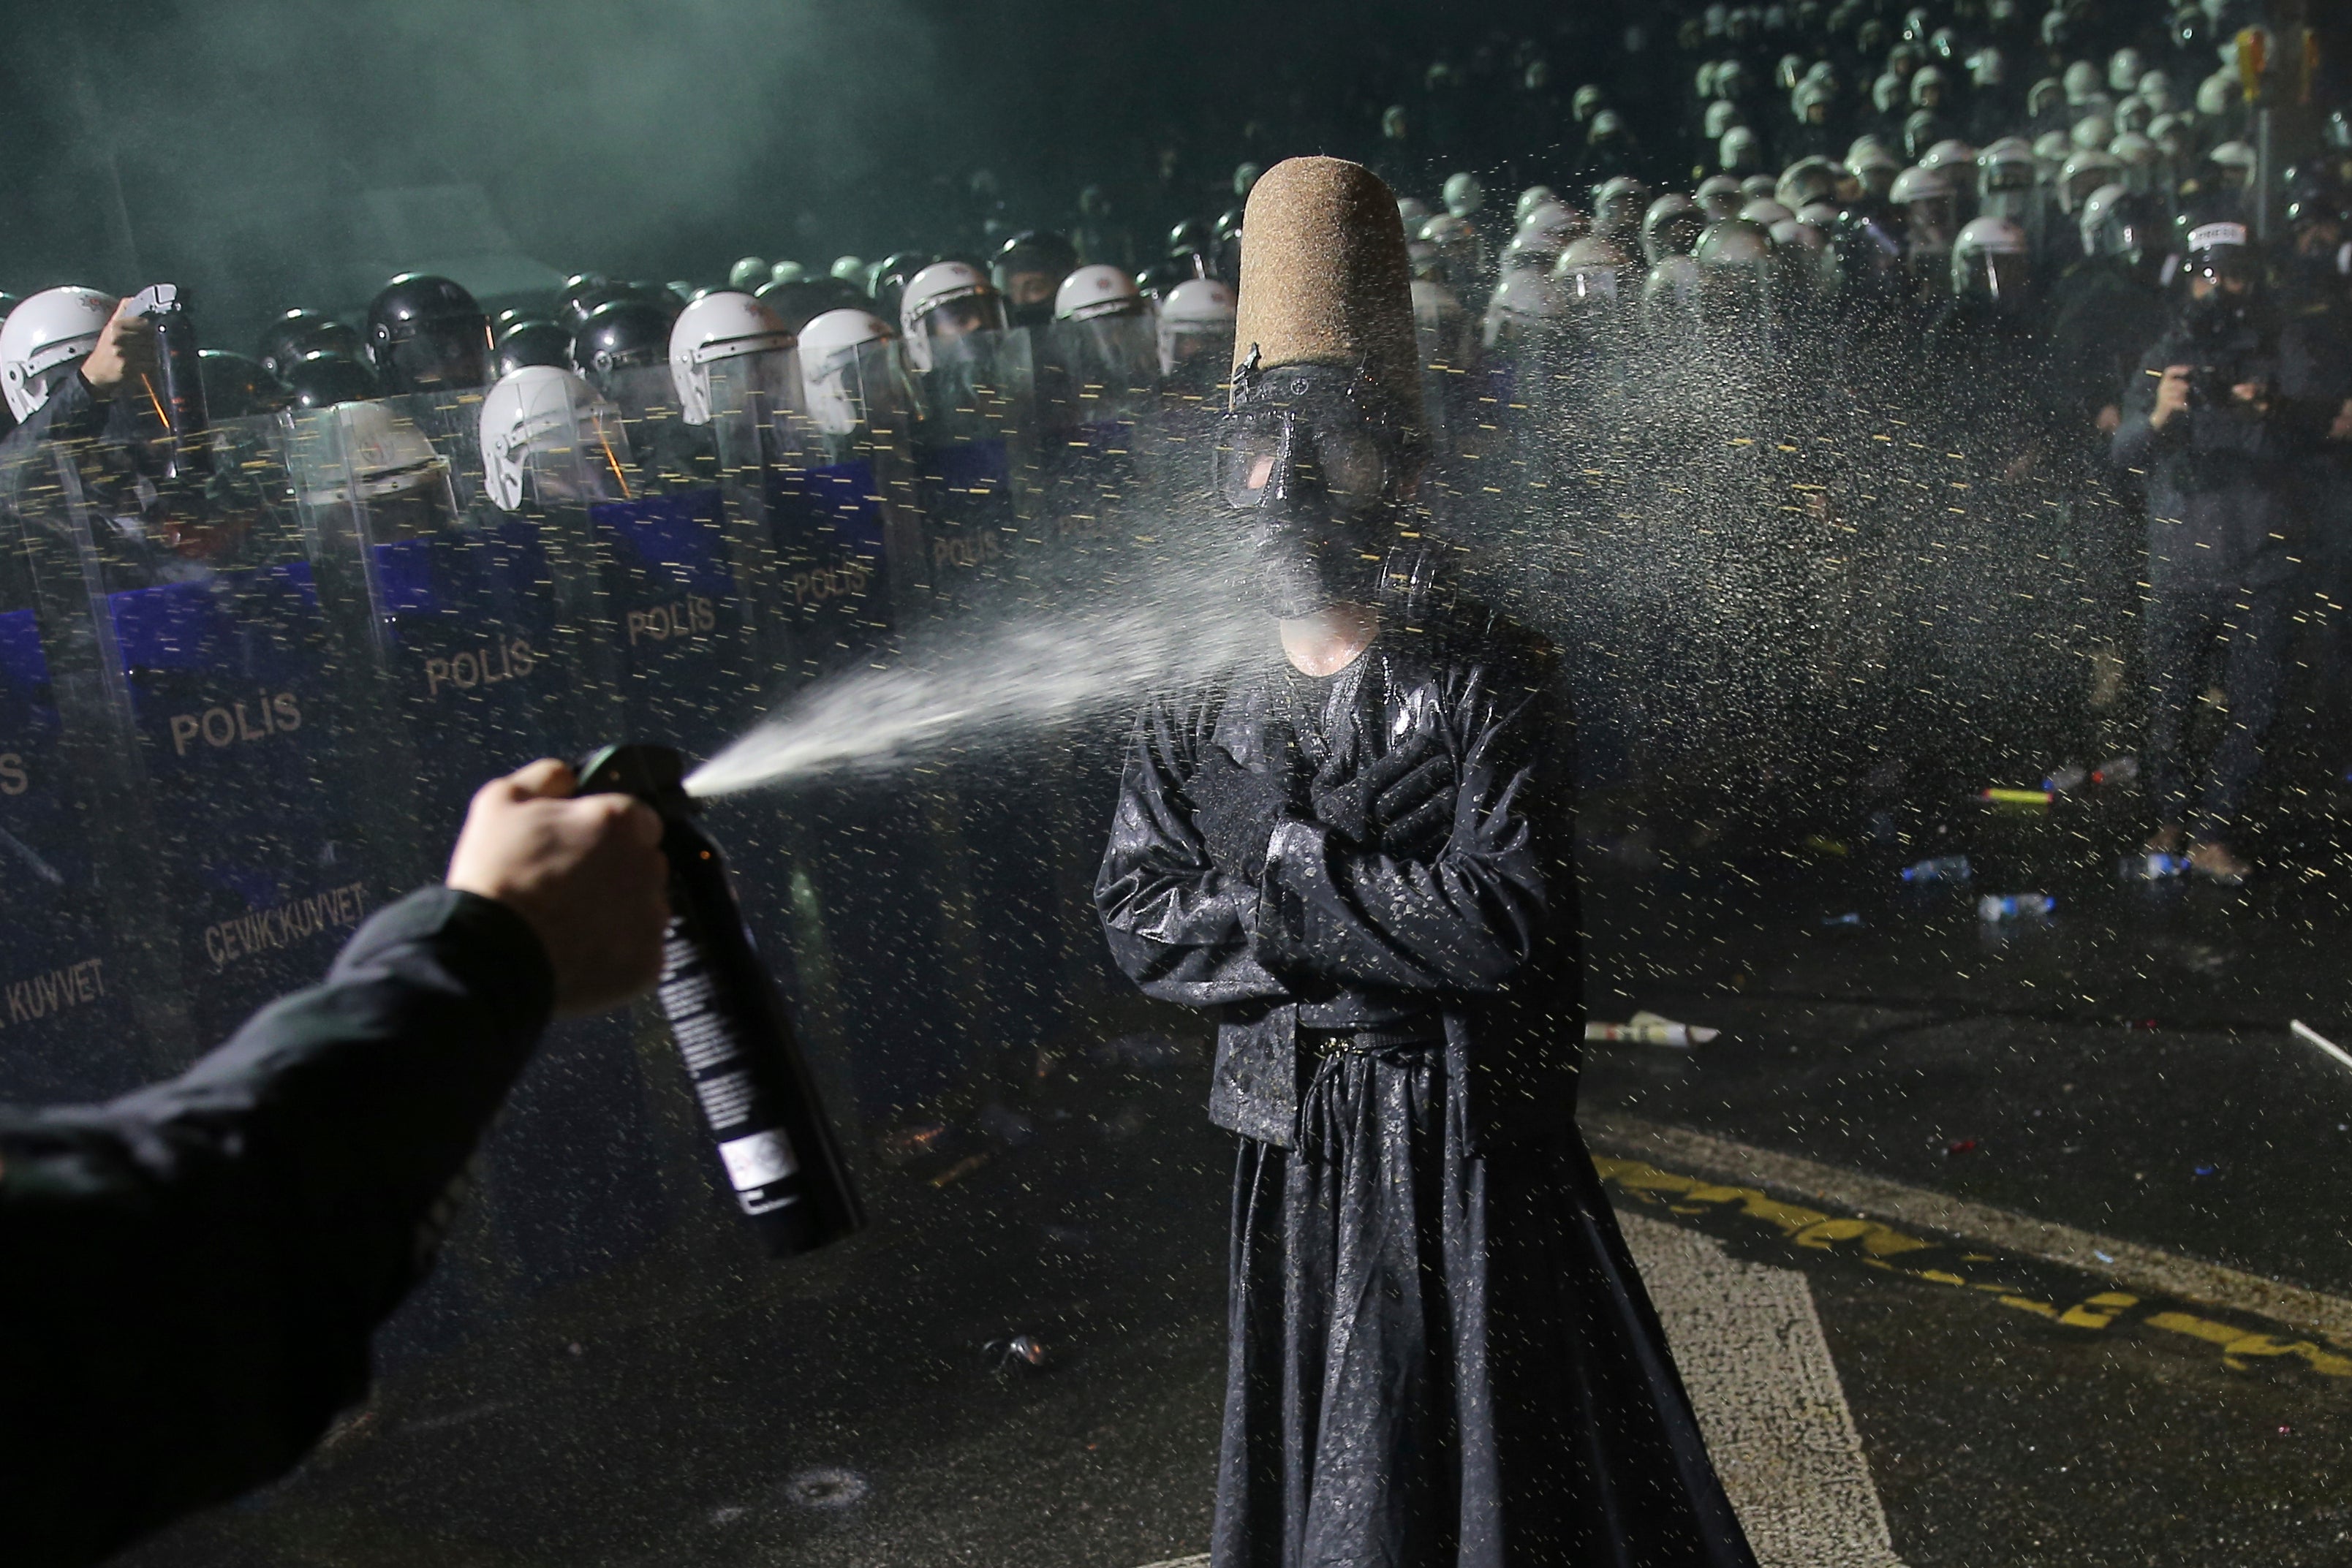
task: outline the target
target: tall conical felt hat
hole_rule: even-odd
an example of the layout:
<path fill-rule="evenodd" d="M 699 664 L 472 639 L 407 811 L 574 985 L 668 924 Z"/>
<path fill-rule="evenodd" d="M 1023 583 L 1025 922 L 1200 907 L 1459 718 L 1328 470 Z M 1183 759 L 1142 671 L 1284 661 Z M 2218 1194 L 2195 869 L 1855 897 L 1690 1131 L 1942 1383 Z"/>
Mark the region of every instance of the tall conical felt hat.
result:
<path fill-rule="evenodd" d="M 1317 156 L 1289 159 L 1266 171 L 1252 189 L 1245 207 L 1235 342 L 1236 370 L 1256 350 L 1261 369 L 1306 363 L 1362 369 L 1371 381 L 1388 392 L 1408 422 L 1420 423 L 1422 400 L 1405 239 L 1393 192 L 1368 169 L 1344 160 Z"/>

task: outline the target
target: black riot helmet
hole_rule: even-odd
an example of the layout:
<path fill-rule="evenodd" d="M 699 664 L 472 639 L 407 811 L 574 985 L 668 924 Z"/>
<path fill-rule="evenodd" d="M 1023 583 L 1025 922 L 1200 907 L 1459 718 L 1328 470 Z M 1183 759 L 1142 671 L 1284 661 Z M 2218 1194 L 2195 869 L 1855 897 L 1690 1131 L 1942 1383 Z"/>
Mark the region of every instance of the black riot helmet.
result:
<path fill-rule="evenodd" d="M 626 287 L 598 274 L 581 273 L 569 276 L 558 292 L 552 319 L 568 332 L 576 332 L 594 308 L 626 293 Z"/>
<path fill-rule="evenodd" d="M 488 319 L 469 291 L 446 277 L 423 274 L 401 274 L 371 302 L 365 329 L 369 357 L 387 393 L 482 387 L 488 381 L 489 345 Z"/>
<path fill-rule="evenodd" d="M 200 349 L 197 362 L 207 412 L 213 419 L 232 419 L 276 412 L 287 405 L 287 394 L 277 378 L 256 359 L 228 350 Z"/>
<path fill-rule="evenodd" d="M 301 308 L 289 308 L 262 332 L 254 357 L 267 372 L 281 380 L 303 354 L 316 350 L 335 353 L 355 360 L 363 360 L 366 354 L 365 340 L 359 330 L 322 311 Z"/>
<path fill-rule="evenodd" d="M 2126 192 L 2100 205 L 2095 200 L 2086 204 L 2084 227 L 2087 251 L 2094 256 L 2119 260 L 2146 271 L 2160 259 L 2168 242 L 2168 228 L 2161 207 L 2154 195 Z"/>
<path fill-rule="evenodd" d="M 307 410 L 322 408 L 343 402 L 371 400 L 382 394 L 375 376 L 365 362 L 327 350 L 313 350 L 304 354 L 279 374 L 294 408 Z"/>
<path fill-rule="evenodd" d="M 571 369 L 572 335 L 552 320 L 525 317 L 514 319 L 499 335 L 494 355 L 496 373 L 500 379 L 525 366 L 544 366 Z"/>
<path fill-rule="evenodd" d="M 2180 218 L 2182 270 L 2190 293 L 2183 307 L 2183 321 L 2193 332 L 2220 334 L 2247 324 L 2260 307 L 2263 282 L 2263 262 L 2249 228 L 2233 205 L 2210 213 L 2192 210 Z"/>
<path fill-rule="evenodd" d="M 1013 325 L 1044 325 L 1052 319 L 1054 298 L 1059 285 L 1078 265 L 1077 250 L 1065 235 L 1045 231 L 1029 230 L 1013 235 L 996 251 L 988 269 L 993 285 L 1006 301 L 1009 319 Z"/>
<path fill-rule="evenodd" d="M 1238 286 L 1244 214 L 1243 208 L 1229 209 L 1217 219 L 1213 231 L 1213 249 L 1211 255 L 1215 276 L 1229 286 Z"/>
<path fill-rule="evenodd" d="M 598 308 L 572 340 L 571 355 L 573 367 L 602 388 L 618 372 L 639 368 L 667 365 L 670 322 L 665 311 L 646 300 L 631 298 L 614 300 Z"/>
<path fill-rule="evenodd" d="M 869 290 L 876 314 L 887 322 L 898 321 L 904 290 L 908 282 L 935 258 L 929 252 L 903 251 L 887 256 L 875 266 Z"/>
<path fill-rule="evenodd" d="M 1194 218 L 1185 218 L 1172 226 L 1168 236 L 1166 251 L 1172 257 L 1187 253 L 1208 253 L 1215 241 L 1210 226 Z"/>

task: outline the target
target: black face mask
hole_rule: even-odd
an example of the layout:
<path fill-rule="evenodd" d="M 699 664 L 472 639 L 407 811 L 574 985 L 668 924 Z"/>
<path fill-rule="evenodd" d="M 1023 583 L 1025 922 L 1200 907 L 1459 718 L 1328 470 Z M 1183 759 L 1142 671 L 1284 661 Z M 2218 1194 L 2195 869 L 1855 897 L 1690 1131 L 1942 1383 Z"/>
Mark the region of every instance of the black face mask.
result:
<path fill-rule="evenodd" d="M 1259 371 L 1246 368 L 1237 376 L 1234 408 L 1220 426 L 1215 460 L 1218 497 L 1246 526 L 1258 592 L 1268 612 L 1286 618 L 1307 615 L 1338 602 L 1369 601 L 1380 592 L 1384 563 L 1398 541 L 1399 483 L 1408 465 L 1412 437 L 1369 382 L 1351 370 L 1309 365 Z"/>
<path fill-rule="evenodd" d="M 2183 304 L 2182 323 L 2192 335 L 2207 338 L 2218 338 L 2242 328 L 2249 319 L 2251 300 L 2249 296 L 2233 294 L 2219 287 L 2201 298 L 2193 296 Z"/>

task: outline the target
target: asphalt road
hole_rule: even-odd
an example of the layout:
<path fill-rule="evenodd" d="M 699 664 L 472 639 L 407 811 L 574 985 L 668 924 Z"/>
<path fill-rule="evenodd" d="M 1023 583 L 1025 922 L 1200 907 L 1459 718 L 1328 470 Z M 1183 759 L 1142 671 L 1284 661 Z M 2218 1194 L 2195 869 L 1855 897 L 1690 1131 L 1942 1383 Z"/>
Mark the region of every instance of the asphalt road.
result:
<path fill-rule="evenodd" d="M 2025 818 L 1951 812 L 1881 841 L 1829 830 L 1709 849 L 1606 823 L 1592 837 L 1586 904 L 1595 1017 L 1647 1008 L 1726 1031 L 1695 1051 L 1605 1047 L 1589 1060 L 1583 1116 L 1727 1479 L 1768 1564 L 2323 1565 L 2352 1561 L 2352 1246 L 2338 1218 L 2352 1125 L 2352 1073 L 2287 1034 L 2291 1017 L 2352 1034 L 2333 846 L 2313 838 L 2248 890 L 2116 885 L 2128 814 L 2093 800 Z M 593 1568 L 596 1565 L 1008 1563 L 1136 1568 L 1202 1550 L 1222 1364 L 1227 1140 L 1202 1118 L 1204 1040 L 1195 1021 L 1117 998 L 1099 1004 L 1010 1121 L 962 1103 L 882 1132 L 892 1159 L 868 1173 L 877 1225 L 851 1245 L 786 1266 L 754 1259 L 719 1214 L 691 1213 L 604 1270 L 506 1296 L 493 1323 L 455 1346 L 404 1354 L 372 1402 L 292 1479 L 134 1552 L 142 1568 Z M 396 1343 L 496 1269 L 499 1230 L 478 1226 L 442 1297 L 421 1302 Z M 2050 922 L 1986 931 L 1972 904 L 1983 891 L 2055 893 Z M 1948 846 L 1978 867 L 1968 888 L 1905 889 L 1895 869 Z M 1016 1334 L 1042 1346 L 1042 1366 L 1003 1350 Z"/>

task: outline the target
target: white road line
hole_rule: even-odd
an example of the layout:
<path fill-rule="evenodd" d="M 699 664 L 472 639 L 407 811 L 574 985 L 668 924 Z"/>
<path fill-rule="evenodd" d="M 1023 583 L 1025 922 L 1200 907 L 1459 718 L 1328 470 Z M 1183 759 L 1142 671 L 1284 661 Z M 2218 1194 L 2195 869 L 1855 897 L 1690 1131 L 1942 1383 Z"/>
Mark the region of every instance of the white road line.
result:
<path fill-rule="evenodd" d="M 1729 1183 L 1805 1195 L 1821 1204 L 1918 1229 L 1936 1231 L 2075 1269 L 2127 1288 L 2248 1313 L 2345 1343 L 2352 1343 L 2352 1301 L 2183 1256 L 1849 1170 L 1626 1115 L 1595 1114 L 1579 1119 L 1593 1146 Z"/>
<path fill-rule="evenodd" d="M 1643 1216 L 1621 1213 L 1620 1223 L 1664 1327 L 1717 1469 L 1763 1568 L 1901 1568 L 1808 1284 L 1800 1271 L 1730 1259 L 1713 1238 Z"/>

